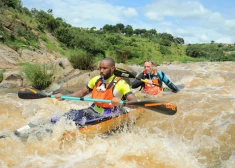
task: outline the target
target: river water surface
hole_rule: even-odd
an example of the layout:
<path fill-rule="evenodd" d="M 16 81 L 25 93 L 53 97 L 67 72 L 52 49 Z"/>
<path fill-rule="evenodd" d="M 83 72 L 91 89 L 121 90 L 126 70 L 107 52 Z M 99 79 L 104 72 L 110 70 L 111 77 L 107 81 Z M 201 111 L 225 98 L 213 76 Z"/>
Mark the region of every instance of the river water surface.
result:
<path fill-rule="evenodd" d="M 195 63 L 162 65 L 157 68 L 161 70 L 176 84 L 186 83 L 188 87 L 177 93 L 165 93 L 156 97 L 147 97 L 139 92 L 135 92 L 139 99 L 155 99 L 176 104 L 178 108 L 177 112 L 174 116 L 170 116 L 147 110 L 137 119 L 135 124 L 124 130 L 110 135 L 98 135 L 89 138 L 79 137 L 75 141 L 61 143 L 59 139 L 64 130 L 74 130 L 76 126 L 60 121 L 53 129 L 53 134 L 45 137 L 39 141 L 35 136 L 30 136 L 26 141 L 22 141 L 18 138 L 12 135 L 6 138 L 0 139 L 0 167 L 4 168 L 11 167 L 23 168 L 40 167 L 46 167 L 50 168 L 59 167 L 63 168 L 84 167 L 88 168 L 99 167 L 104 168 L 108 167 L 123 168 L 211 168 L 230 168 L 235 167 L 235 88 L 235 62 L 225 62 L 215 63 Z M 48 98 L 33 100 L 22 100 L 17 97 L 17 91 L 0 89 L 0 135 L 5 134 L 20 127 L 43 118 L 62 114 L 72 108 L 81 108 L 86 107 L 90 104 L 89 102 L 69 101 L 58 101 L 52 98 Z M 136 71 L 140 72 L 144 67 L 132 66 Z"/>

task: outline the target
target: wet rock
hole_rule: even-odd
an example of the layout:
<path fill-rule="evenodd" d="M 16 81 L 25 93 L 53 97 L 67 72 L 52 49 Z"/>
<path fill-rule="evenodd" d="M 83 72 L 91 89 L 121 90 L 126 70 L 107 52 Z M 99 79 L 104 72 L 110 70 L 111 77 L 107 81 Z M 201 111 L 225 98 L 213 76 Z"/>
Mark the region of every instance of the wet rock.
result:
<path fill-rule="evenodd" d="M 20 71 L 21 70 L 17 70 L 11 71 L 13 70 L 9 71 L 10 70 L 6 71 L 3 74 L 3 80 L 0 85 L 0 87 L 7 88 L 21 87 L 23 84 L 23 76 Z"/>

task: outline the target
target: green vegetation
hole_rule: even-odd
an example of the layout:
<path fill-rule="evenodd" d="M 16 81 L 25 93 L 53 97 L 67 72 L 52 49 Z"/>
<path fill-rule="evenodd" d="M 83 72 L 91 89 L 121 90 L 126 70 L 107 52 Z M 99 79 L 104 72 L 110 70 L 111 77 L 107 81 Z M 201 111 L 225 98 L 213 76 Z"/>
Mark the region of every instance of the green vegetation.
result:
<path fill-rule="evenodd" d="M 69 58 L 75 68 L 86 68 L 90 69 L 92 63 L 106 56 L 112 57 L 118 62 L 129 64 L 143 64 L 144 60 L 150 59 L 157 63 L 179 61 L 177 62 L 208 61 L 234 61 L 234 57 L 235 45 L 230 45 L 226 46 L 222 44 L 217 44 L 212 41 L 211 44 L 184 44 L 184 39 L 180 37 L 174 37 L 168 33 L 159 33 L 154 29 L 149 30 L 143 29 L 135 29 L 130 25 L 123 25 L 121 22 L 114 25 L 105 24 L 102 28 L 98 30 L 94 27 L 87 29 L 72 26 L 64 21 L 62 18 L 54 18 L 52 8 L 45 12 L 45 11 L 35 9 L 29 10 L 26 8 L 22 7 L 22 2 L 19 0 L 2 0 L 0 4 L 1 13 L 0 18 L 0 34 L 3 38 L 3 44 L 10 46 L 14 46 L 17 50 L 23 47 L 25 47 L 32 50 L 40 48 L 41 41 L 45 42 L 47 51 L 54 54 L 59 53 L 64 56 Z M 79 64 L 74 60 L 83 60 L 84 65 Z M 51 40 L 52 35 L 56 42 Z M 82 55 L 89 58 L 82 57 Z"/>
<path fill-rule="evenodd" d="M 4 69 L 0 69 L 0 84 L 3 80 L 3 73 L 6 71 Z"/>
<path fill-rule="evenodd" d="M 81 49 L 77 49 L 77 50 L 72 51 L 70 56 L 69 59 L 69 60 L 74 68 L 76 69 L 89 70 L 93 70 L 93 66 L 94 60 L 92 55 L 86 51 Z"/>
<path fill-rule="evenodd" d="M 185 63 L 189 62 L 206 61 L 235 61 L 235 44 L 228 45 L 222 44 L 217 44 L 213 41 L 209 44 L 184 44 L 184 39 L 180 37 L 174 37 L 170 34 L 166 33 L 159 33 L 154 29 L 149 30 L 143 29 L 135 29 L 130 25 L 123 25 L 121 22 L 114 25 L 105 24 L 102 28 L 98 30 L 94 27 L 87 29 L 72 26 L 64 21 L 62 18 L 54 18 L 52 9 L 45 11 L 34 9 L 30 10 L 22 6 L 21 0 L 2 0 L 0 3 L 0 43 L 8 46 L 18 52 L 20 57 L 22 49 L 37 50 L 42 49 L 41 44 L 45 46 L 45 50 L 56 57 L 61 55 L 68 58 L 74 68 L 85 70 L 92 70 L 94 63 L 107 56 L 114 58 L 119 63 L 143 65 L 145 60 L 151 60 L 157 64 L 165 62 L 181 62 Z M 44 89 L 50 85 L 52 81 L 51 75 L 46 72 L 51 69 L 45 65 L 26 63 L 22 63 L 24 67 L 23 70 L 33 87 L 40 89 Z M 2 79 L 3 69 L 0 72 L 0 82 Z"/>
<path fill-rule="evenodd" d="M 27 78 L 31 83 L 34 88 L 40 89 L 44 89 L 48 87 L 52 82 L 52 75 L 54 74 L 49 74 L 47 71 L 48 69 L 45 64 L 43 65 L 37 64 L 25 63 L 24 66 L 23 71 L 25 74 Z"/>

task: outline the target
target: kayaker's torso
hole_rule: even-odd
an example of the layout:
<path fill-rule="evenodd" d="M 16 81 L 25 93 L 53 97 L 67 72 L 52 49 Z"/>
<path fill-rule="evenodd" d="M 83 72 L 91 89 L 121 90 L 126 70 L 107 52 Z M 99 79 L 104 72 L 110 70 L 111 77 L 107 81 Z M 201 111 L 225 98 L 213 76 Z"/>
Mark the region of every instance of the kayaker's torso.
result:
<path fill-rule="evenodd" d="M 119 77 L 115 77 L 113 74 L 111 77 L 104 81 L 104 84 L 100 78 L 100 76 L 95 76 L 97 77 L 92 78 L 88 84 L 88 89 L 89 87 L 92 91 L 92 98 L 99 99 L 110 100 L 114 97 L 118 97 L 123 98 L 121 97 L 125 96 L 131 92 L 130 86 L 123 80 Z M 113 106 L 108 103 L 96 102 L 95 104 L 99 106 L 99 107 L 108 108 L 113 108 Z"/>
<path fill-rule="evenodd" d="M 159 75 L 155 69 L 152 73 L 147 73 L 145 70 L 143 73 L 144 79 L 152 80 L 153 84 L 151 85 L 147 83 L 144 83 L 144 89 L 143 87 L 144 92 L 145 92 L 151 95 L 155 95 L 161 92 L 162 90 L 162 82 L 159 76 Z"/>

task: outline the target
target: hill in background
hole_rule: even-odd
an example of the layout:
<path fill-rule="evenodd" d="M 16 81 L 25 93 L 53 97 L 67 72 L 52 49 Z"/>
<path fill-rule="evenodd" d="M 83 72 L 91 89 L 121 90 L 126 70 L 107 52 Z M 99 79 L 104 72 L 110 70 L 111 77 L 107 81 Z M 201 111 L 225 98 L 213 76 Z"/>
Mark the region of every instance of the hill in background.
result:
<path fill-rule="evenodd" d="M 22 49 L 28 49 L 33 51 L 38 50 L 41 52 L 47 52 L 57 57 L 66 57 L 70 58 L 74 56 L 86 57 L 95 62 L 106 56 L 113 57 L 118 63 L 134 64 L 138 64 L 142 65 L 145 60 L 151 60 L 157 64 L 165 62 L 213 61 L 233 61 L 235 58 L 234 53 L 235 49 L 234 45 L 215 44 L 213 41 L 209 44 L 184 44 L 184 39 L 178 37 L 174 37 L 170 34 L 166 33 L 159 33 L 154 29 L 149 30 L 143 29 L 133 29 L 132 26 L 119 23 L 115 25 L 110 25 L 106 24 L 102 29 L 98 30 L 94 27 L 86 29 L 78 27 L 74 27 L 67 23 L 61 18 L 55 18 L 51 9 L 46 12 L 35 8 L 30 10 L 22 6 L 21 0 L 4 0 L 0 2 L 0 42 L 18 52 L 20 57 Z M 78 67 L 74 64 L 73 64 L 76 68 L 85 69 L 90 66 Z"/>

